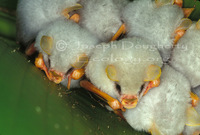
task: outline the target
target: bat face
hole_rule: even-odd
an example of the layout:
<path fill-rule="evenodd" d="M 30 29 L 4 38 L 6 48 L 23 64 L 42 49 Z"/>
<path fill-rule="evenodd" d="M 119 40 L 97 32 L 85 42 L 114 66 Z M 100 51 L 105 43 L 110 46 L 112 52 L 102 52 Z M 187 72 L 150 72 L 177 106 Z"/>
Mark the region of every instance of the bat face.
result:
<path fill-rule="evenodd" d="M 86 69 L 86 74 L 90 81 L 101 90 L 115 98 L 119 99 L 126 108 L 131 108 L 135 107 L 137 103 L 144 94 L 147 88 L 149 83 L 153 81 L 158 80 L 161 74 L 160 68 L 162 67 L 162 61 L 159 53 L 156 48 L 151 48 L 151 45 L 148 46 L 148 43 L 144 39 L 136 38 L 126 39 L 118 41 L 112 42 L 109 44 L 104 44 L 100 45 L 104 48 L 96 49 L 93 53 Z"/>
<path fill-rule="evenodd" d="M 88 61 L 89 55 L 90 57 L 90 52 L 94 46 L 95 45 L 99 42 L 97 38 L 95 37 L 90 33 L 84 29 L 83 29 L 77 24 L 71 21 L 67 21 L 63 19 L 61 19 L 51 25 L 46 29 L 39 33 L 39 34 L 36 41 L 35 46 L 42 54 L 43 59 L 46 67 L 47 67 L 47 73 L 46 73 L 49 79 L 57 83 L 59 83 L 65 79 L 68 79 L 68 83 L 72 79 L 78 80 L 79 79 L 84 75 L 84 71 L 82 70 L 86 65 Z"/>
<path fill-rule="evenodd" d="M 167 65 L 164 65 L 162 69 L 161 82 L 159 86 L 155 88 L 154 88 L 141 99 L 141 101 L 136 108 L 128 110 L 124 113 L 124 115 L 128 123 L 134 128 L 138 130 L 144 130 L 148 132 L 151 131 L 153 135 L 153 133 L 157 132 L 160 134 L 179 134 L 184 130 L 186 117 L 186 113 L 185 113 L 188 107 L 191 100 L 189 95 L 190 91 L 190 84 L 186 77 L 185 77 L 180 73 L 175 70 L 166 64 Z M 174 130 L 175 125 L 176 126 L 176 130 Z"/>

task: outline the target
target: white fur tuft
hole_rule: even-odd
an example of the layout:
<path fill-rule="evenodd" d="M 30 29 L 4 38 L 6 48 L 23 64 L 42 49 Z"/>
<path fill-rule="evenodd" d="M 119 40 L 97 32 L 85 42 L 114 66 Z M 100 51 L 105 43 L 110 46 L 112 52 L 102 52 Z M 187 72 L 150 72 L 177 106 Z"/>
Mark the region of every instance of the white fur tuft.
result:
<path fill-rule="evenodd" d="M 91 32 L 96 35 L 97 35 L 97 37 L 103 41 L 107 42 L 111 40 L 114 35 L 118 30 L 122 24 L 121 17 L 120 19 L 121 15 L 119 6 L 120 4 L 116 1 L 117 2 L 112 2 L 115 0 L 81 0 L 80 4 L 84 6 L 83 7 L 81 10 L 79 10 L 80 17 L 81 15 L 80 25 L 86 28 Z"/>
<path fill-rule="evenodd" d="M 74 5 L 79 1 L 77 0 L 19 0 L 18 6 L 17 9 L 17 18 L 18 32 L 17 36 L 19 41 L 25 44 L 32 40 L 34 40 L 39 31 L 41 30 L 50 23 L 62 16 L 62 11 L 66 8 Z"/>
<path fill-rule="evenodd" d="M 167 5 L 157 8 L 156 9 L 155 3 L 150 0 L 136 0 L 130 4 L 126 6 L 123 16 L 125 23 L 127 27 L 129 37 L 136 36 L 143 37 L 153 42 L 156 47 L 158 48 L 164 61 L 166 61 L 169 59 L 173 45 L 174 36 L 173 34 L 180 22 L 183 17 L 183 13 L 182 9 L 175 5 Z"/>

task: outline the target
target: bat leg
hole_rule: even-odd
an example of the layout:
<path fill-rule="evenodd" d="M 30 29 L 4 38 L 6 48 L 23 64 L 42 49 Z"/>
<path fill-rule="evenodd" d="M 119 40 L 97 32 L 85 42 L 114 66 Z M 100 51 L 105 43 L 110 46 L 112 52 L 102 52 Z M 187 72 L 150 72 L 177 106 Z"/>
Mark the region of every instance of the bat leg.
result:
<path fill-rule="evenodd" d="M 72 20 L 77 23 L 79 23 L 80 19 L 80 15 L 76 14 L 75 14 L 71 16 L 70 19 L 71 20 Z"/>
<path fill-rule="evenodd" d="M 182 8 L 183 6 L 183 0 L 173 0 L 173 2 L 176 6 L 177 5 Z"/>
<path fill-rule="evenodd" d="M 199 101 L 199 97 L 195 94 L 191 92 L 190 94 L 192 101 L 192 106 L 195 107 L 198 105 Z"/>
<path fill-rule="evenodd" d="M 69 19 L 70 17 L 69 13 L 71 12 L 82 8 L 82 5 L 78 4 L 74 5 L 76 6 L 69 7 L 65 9 L 62 11 L 62 15 L 66 18 Z"/>
<path fill-rule="evenodd" d="M 45 62 L 44 62 L 42 53 L 39 53 L 38 57 L 35 59 L 35 66 L 40 69 L 44 71 L 46 75 L 49 80 L 55 82 L 53 83 L 59 84 L 64 78 L 64 74 L 56 71 L 52 69 L 49 71 L 45 64 Z"/>
<path fill-rule="evenodd" d="M 85 69 L 83 68 L 79 69 L 78 69 L 71 71 L 73 72 L 69 74 L 68 76 L 68 80 L 67 87 L 69 91 L 71 83 L 72 78 L 74 80 L 78 80 L 83 77 L 85 73 Z"/>
<path fill-rule="evenodd" d="M 126 33 L 126 29 L 125 24 L 122 24 L 119 29 L 113 37 L 112 37 L 111 41 L 114 41 L 118 39 L 118 38 Z"/>
<path fill-rule="evenodd" d="M 184 16 L 186 18 L 188 18 L 194 10 L 196 8 L 183 8 Z"/>
<path fill-rule="evenodd" d="M 86 80 L 84 80 L 80 81 L 80 83 L 81 87 L 85 88 L 87 90 L 96 94 L 102 98 L 105 99 L 109 106 L 115 111 L 115 110 L 119 110 L 121 109 L 122 111 L 126 111 L 125 110 L 120 102 L 116 99 L 115 99 L 107 94 L 103 92 L 94 86 L 93 84 Z"/>
<path fill-rule="evenodd" d="M 158 87 L 160 84 L 160 77 L 159 79 L 152 81 L 150 81 L 143 95 L 143 96 L 147 94 L 149 90 L 155 87 Z"/>
<path fill-rule="evenodd" d="M 35 59 L 35 66 L 40 69 L 44 71 L 49 80 L 51 80 L 51 77 L 46 66 L 44 62 L 42 53 L 39 53 L 38 57 Z"/>
<path fill-rule="evenodd" d="M 180 24 L 177 29 L 176 29 L 174 33 L 175 33 L 174 42 L 174 48 L 175 46 L 180 39 L 185 33 L 187 29 L 189 29 L 192 24 L 192 21 L 190 19 L 186 18 L 182 19 L 182 20 Z"/>
<path fill-rule="evenodd" d="M 114 113 L 124 120 L 126 120 L 124 116 L 123 115 L 121 110 L 114 110 Z"/>

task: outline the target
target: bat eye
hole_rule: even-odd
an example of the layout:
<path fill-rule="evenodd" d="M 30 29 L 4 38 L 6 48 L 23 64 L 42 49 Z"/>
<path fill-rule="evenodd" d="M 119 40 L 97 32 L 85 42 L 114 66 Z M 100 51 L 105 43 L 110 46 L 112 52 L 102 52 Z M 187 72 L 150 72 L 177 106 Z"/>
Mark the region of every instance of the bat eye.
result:
<path fill-rule="evenodd" d="M 141 85 L 139 93 L 139 95 L 142 93 L 145 86 L 145 84 L 144 84 L 142 85 Z"/>
<path fill-rule="evenodd" d="M 89 59 L 87 55 L 85 54 L 83 54 L 79 56 L 76 61 L 72 66 L 77 69 L 81 69 L 82 68 L 88 63 Z"/>
<path fill-rule="evenodd" d="M 52 50 L 53 46 L 53 38 L 48 36 L 44 36 L 41 38 L 40 45 L 43 51 L 49 55 L 51 55 Z"/>
<path fill-rule="evenodd" d="M 121 86 L 117 83 L 115 83 L 116 89 L 119 94 L 120 96 L 121 94 Z"/>
<path fill-rule="evenodd" d="M 156 80 L 160 78 L 161 74 L 161 68 L 159 66 L 155 65 L 150 65 L 147 69 L 145 74 L 144 81 L 146 82 Z"/>
<path fill-rule="evenodd" d="M 105 70 L 107 75 L 110 80 L 117 82 L 119 81 L 117 76 L 117 72 L 115 67 L 112 65 L 108 65 Z"/>
<path fill-rule="evenodd" d="M 71 68 L 67 71 L 65 75 L 69 75 L 74 69 L 73 67 Z"/>

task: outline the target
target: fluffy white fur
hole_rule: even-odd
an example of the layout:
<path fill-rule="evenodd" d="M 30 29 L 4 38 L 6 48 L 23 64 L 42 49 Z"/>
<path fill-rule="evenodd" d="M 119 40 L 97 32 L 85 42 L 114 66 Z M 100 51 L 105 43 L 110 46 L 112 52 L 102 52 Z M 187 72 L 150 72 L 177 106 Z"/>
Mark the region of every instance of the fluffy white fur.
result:
<path fill-rule="evenodd" d="M 96 48 L 93 52 L 89 62 L 86 68 L 86 75 L 93 84 L 101 90 L 106 93 L 115 98 L 119 99 L 121 95 L 125 94 L 126 95 L 133 95 L 137 94 L 144 82 L 145 71 L 148 66 L 152 64 L 158 65 L 158 66 L 162 67 L 162 61 L 159 53 L 157 49 L 152 47 L 150 44 L 143 39 L 139 38 L 132 38 L 128 39 L 124 39 L 119 41 L 115 41 L 107 44 L 105 43 L 99 44 L 101 45 L 96 46 Z M 108 78 L 105 70 L 108 65 L 113 65 L 116 69 L 119 82 L 117 82 L 121 87 L 121 93 L 120 95 L 116 89 L 116 83 Z"/>
<path fill-rule="evenodd" d="M 200 85 L 200 45 L 199 47 L 200 39 L 200 30 L 197 30 L 195 26 L 196 26 L 194 23 L 193 25 L 180 40 L 178 43 L 178 44 L 174 50 L 173 51 L 171 58 L 170 64 L 176 69 L 186 75 L 188 79 L 189 79 L 192 86 L 193 87 Z"/>
<path fill-rule="evenodd" d="M 200 133 L 200 126 L 185 126 L 185 128 L 183 134 L 184 135 L 192 135 L 195 131 L 199 131 Z M 200 97 L 200 87 L 199 87 L 194 90 L 192 91 L 199 96 L 197 97 Z M 195 110 L 200 114 L 200 102 L 196 108 L 195 106 Z"/>
<path fill-rule="evenodd" d="M 80 21 L 80 25 L 86 28 L 98 37 L 101 41 L 105 41 L 106 42 L 111 40 L 111 39 L 118 30 L 122 24 L 121 18 L 120 17 L 121 13 L 119 6 L 119 0 L 115 2 L 112 2 L 115 0 L 81 0 L 80 4 L 84 6 L 83 7 L 80 11 L 79 9 L 79 13 L 81 17 Z M 117 6 L 116 4 L 117 2 Z"/>
<path fill-rule="evenodd" d="M 113 0 L 114 3 L 119 9 L 120 10 L 122 11 L 125 7 L 125 6 L 129 4 L 131 2 L 128 0 Z"/>
<path fill-rule="evenodd" d="M 65 73 L 71 68 L 72 68 L 72 64 L 74 64 L 79 56 L 84 53 L 89 57 L 90 57 L 91 50 L 93 49 L 95 45 L 99 43 L 99 40 L 92 34 L 85 29 L 80 27 L 80 26 L 72 21 L 66 21 L 65 19 L 61 19 L 56 21 L 47 27 L 38 34 L 36 41 L 35 46 L 39 51 L 43 53 L 44 59 L 47 63 L 48 59 L 50 59 L 50 65 L 52 69 Z M 53 38 L 53 46 L 52 53 L 49 57 L 42 49 L 41 50 L 40 43 L 42 36 L 49 36 Z"/>
<path fill-rule="evenodd" d="M 179 24 L 184 15 L 183 14 L 182 9 L 175 5 L 166 5 L 158 8 L 154 5 L 156 4 L 150 0 L 136 0 L 130 4 L 127 5 L 124 11 L 123 16 L 125 23 L 127 27 L 128 37 L 137 36 L 143 37 L 153 42 L 154 44 L 159 50 L 164 61 L 166 61 L 169 59 L 170 55 L 173 45 L 174 36 L 173 34 L 175 30 Z"/>
<path fill-rule="evenodd" d="M 62 11 L 66 8 L 74 5 L 79 1 L 77 0 L 19 0 L 18 6 L 17 9 L 17 15 L 18 35 L 18 40 L 24 44 L 30 41 L 30 40 L 34 40 L 36 36 L 40 30 L 51 22 L 56 20 L 57 19 L 62 16 Z"/>
<path fill-rule="evenodd" d="M 144 131 L 148 132 L 152 127 L 154 123 L 156 127 L 160 132 L 161 134 L 166 135 L 177 135 L 181 133 L 183 131 L 186 119 L 186 110 L 189 105 L 190 100 L 190 86 L 189 82 L 184 76 L 167 65 L 165 65 L 162 70 L 161 82 L 160 86 L 152 89 L 144 96 L 136 108 L 129 110 L 127 110 L 124 114 L 125 117 L 128 123 L 135 129 L 140 131 Z"/>

